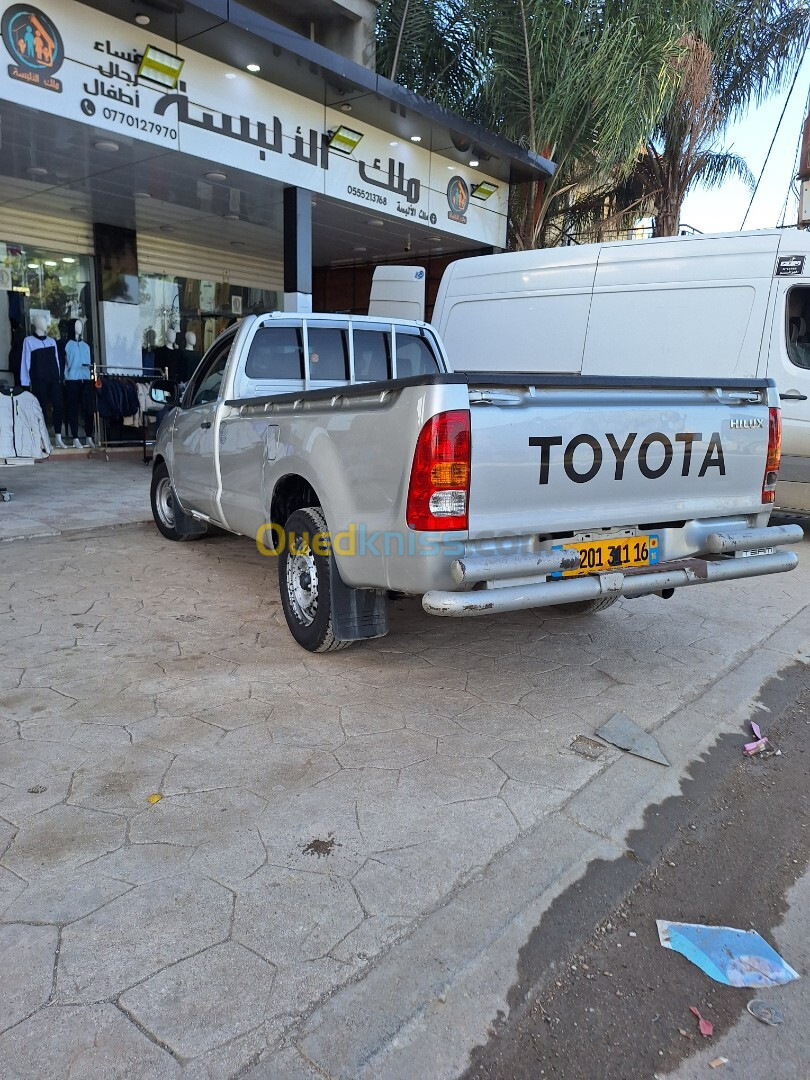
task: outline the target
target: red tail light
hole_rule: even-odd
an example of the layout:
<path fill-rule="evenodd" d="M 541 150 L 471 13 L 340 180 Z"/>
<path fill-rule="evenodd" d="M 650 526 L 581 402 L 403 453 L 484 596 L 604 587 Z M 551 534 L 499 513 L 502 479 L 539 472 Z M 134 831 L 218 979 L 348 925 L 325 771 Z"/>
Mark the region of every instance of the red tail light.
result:
<path fill-rule="evenodd" d="M 769 410 L 769 438 L 767 459 L 762 491 L 762 504 L 773 503 L 775 499 L 775 489 L 780 465 L 782 432 L 781 409 L 772 406 Z"/>
<path fill-rule="evenodd" d="M 423 426 L 418 439 L 411 472 L 406 515 L 408 527 L 415 530 L 466 530 L 468 526 L 468 511 L 470 476 L 470 412 L 459 410 L 441 413 L 433 417 Z"/>

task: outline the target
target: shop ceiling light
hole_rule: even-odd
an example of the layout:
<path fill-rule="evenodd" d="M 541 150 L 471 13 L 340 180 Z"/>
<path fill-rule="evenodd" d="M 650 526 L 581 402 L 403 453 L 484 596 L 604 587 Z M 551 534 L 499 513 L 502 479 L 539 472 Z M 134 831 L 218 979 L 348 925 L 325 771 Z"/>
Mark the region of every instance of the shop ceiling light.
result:
<path fill-rule="evenodd" d="M 55 267 L 58 265 L 56 261 L 52 260 L 45 260 L 43 264 L 47 267 Z"/>
<path fill-rule="evenodd" d="M 147 199 L 151 198 L 151 194 L 146 191 L 134 191 L 134 198 Z"/>
<path fill-rule="evenodd" d="M 383 227 L 385 223 L 384 219 L 378 218 L 371 218 L 366 221 L 366 225 L 373 227 Z"/>
<path fill-rule="evenodd" d="M 41 176 L 47 174 L 47 170 L 45 167 L 37 166 L 33 166 L 26 169 L 27 174 L 31 176 Z"/>
<path fill-rule="evenodd" d="M 482 182 L 472 187 L 471 192 L 471 197 L 484 201 L 491 197 L 498 189 L 498 186 L 488 182 Z"/>
<path fill-rule="evenodd" d="M 135 15 L 134 20 L 137 25 L 144 27 L 149 25 L 151 21 L 149 16 L 145 14 L 140 13 Z"/>
<path fill-rule="evenodd" d="M 479 166 L 479 161 L 476 159 L 471 159 L 469 163 L 469 166 L 474 168 Z"/>
<path fill-rule="evenodd" d="M 107 152 L 111 153 L 119 151 L 119 144 L 111 140 L 99 140 L 94 143 L 95 148 L 103 152 Z"/>
<path fill-rule="evenodd" d="M 259 73 L 261 70 L 261 66 L 255 63 L 249 63 L 246 67 L 249 72 L 254 73 Z"/>
<path fill-rule="evenodd" d="M 415 143 L 419 143 L 422 141 L 422 137 L 418 135 L 413 135 L 410 137 L 410 141 Z"/>
<path fill-rule="evenodd" d="M 36 270 L 40 269 L 40 264 L 38 263 L 32 262 L 27 264 L 27 268 L 31 269 Z"/>
<path fill-rule="evenodd" d="M 175 89 L 184 65 L 183 60 L 151 45 L 147 45 L 138 69 L 138 78 L 153 82 L 170 89 Z"/>
<path fill-rule="evenodd" d="M 363 137 L 363 134 L 341 124 L 337 129 L 328 131 L 328 144 L 330 148 L 338 151 L 347 155 L 352 154 L 359 144 Z"/>
<path fill-rule="evenodd" d="M 225 173 L 216 171 L 206 172 L 205 177 L 206 179 L 213 182 L 224 182 L 227 180 L 227 176 Z"/>
<path fill-rule="evenodd" d="M 76 260 L 75 258 L 71 257 L 63 257 L 61 261 L 65 264 L 75 264 Z"/>

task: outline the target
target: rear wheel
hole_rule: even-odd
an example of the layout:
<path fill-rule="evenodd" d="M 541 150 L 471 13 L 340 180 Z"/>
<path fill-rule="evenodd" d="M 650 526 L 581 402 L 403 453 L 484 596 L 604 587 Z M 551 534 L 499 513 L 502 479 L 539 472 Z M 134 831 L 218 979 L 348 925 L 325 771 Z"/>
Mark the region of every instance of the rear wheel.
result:
<path fill-rule="evenodd" d="M 326 522 L 322 510 L 316 506 L 296 510 L 286 522 L 283 550 L 279 556 L 279 585 L 283 611 L 291 634 L 300 645 L 311 652 L 331 652 L 347 647 L 352 642 L 336 638 L 333 626 L 331 598 L 331 574 L 335 572 Z"/>

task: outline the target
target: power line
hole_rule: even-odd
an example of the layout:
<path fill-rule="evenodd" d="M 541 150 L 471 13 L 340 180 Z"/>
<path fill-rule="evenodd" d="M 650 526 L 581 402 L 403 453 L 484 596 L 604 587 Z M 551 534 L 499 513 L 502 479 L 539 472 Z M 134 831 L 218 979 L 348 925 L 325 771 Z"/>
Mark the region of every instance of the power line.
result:
<path fill-rule="evenodd" d="M 747 207 L 740 229 L 743 229 L 747 220 L 766 168 L 780 128 L 786 112 L 788 104 L 795 88 L 802 65 L 800 63 L 797 68 L 776 127 L 761 170 Z"/>

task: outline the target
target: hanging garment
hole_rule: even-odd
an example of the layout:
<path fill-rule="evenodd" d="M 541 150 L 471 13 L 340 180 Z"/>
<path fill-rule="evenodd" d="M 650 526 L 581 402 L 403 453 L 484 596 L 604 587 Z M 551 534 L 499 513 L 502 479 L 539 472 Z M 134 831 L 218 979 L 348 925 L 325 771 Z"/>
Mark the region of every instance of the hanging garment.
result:
<path fill-rule="evenodd" d="M 11 463 L 13 459 L 41 459 L 50 455 L 51 445 L 42 410 L 36 398 L 29 391 L 9 393 L 0 393 L 0 458 Z"/>
<path fill-rule="evenodd" d="M 135 415 L 139 408 L 137 392 L 133 381 L 125 378 L 119 378 L 103 377 L 97 389 L 99 415 L 105 418 L 118 420 Z"/>

